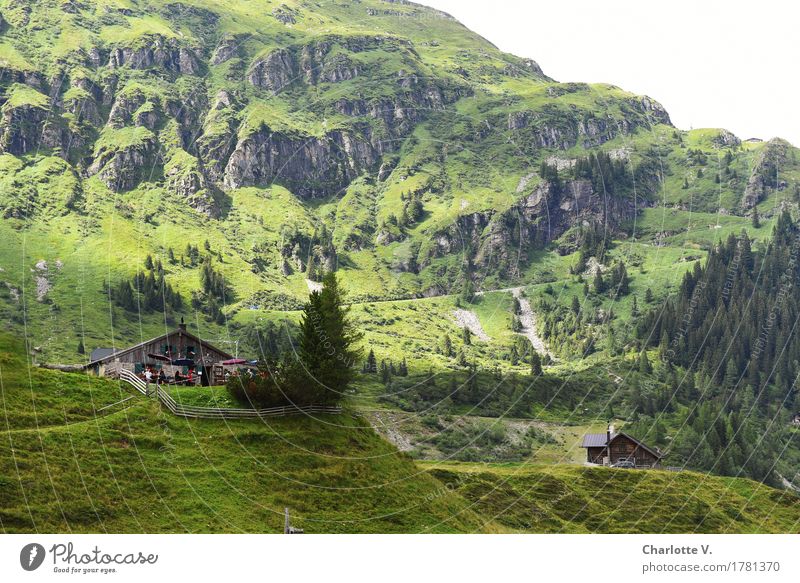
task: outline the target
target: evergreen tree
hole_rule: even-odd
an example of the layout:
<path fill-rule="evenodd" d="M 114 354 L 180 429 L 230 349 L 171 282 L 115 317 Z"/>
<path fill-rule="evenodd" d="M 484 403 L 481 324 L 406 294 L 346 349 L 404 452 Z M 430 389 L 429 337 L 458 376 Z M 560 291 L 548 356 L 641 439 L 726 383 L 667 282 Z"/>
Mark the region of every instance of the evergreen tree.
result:
<path fill-rule="evenodd" d="M 530 359 L 531 363 L 531 375 L 535 377 L 541 376 L 543 371 L 541 358 L 537 351 L 532 348 L 531 351 L 531 355 Z"/>
<path fill-rule="evenodd" d="M 367 373 L 378 373 L 377 367 L 377 363 L 374 351 L 373 349 L 370 349 L 367 359 L 365 363 L 363 371 Z"/>
<path fill-rule="evenodd" d="M 360 351 L 355 347 L 361 336 L 349 318 L 349 309 L 345 307 L 342 294 L 335 274 L 331 273 L 325 276 L 322 291 L 312 292 L 304 309 L 300 327 L 299 351 L 300 361 L 305 372 L 304 379 L 309 385 L 308 391 L 319 404 L 337 403 L 342 397 L 353 377 L 353 364 L 360 356 Z"/>
<path fill-rule="evenodd" d="M 467 345 L 471 345 L 471 333 L 470 329 L 466 326 L 465 326 L 462 331 L 462 339 L 464 344 Z"/>
<path fill-rule="evenodd" d="M 600 269 L 598 268 L 596 271 L 593 282 L 594 293 L 599 295 L 605 292 L 606 286 Z"/>
<path fill-rule="evenodd" d="M 646 351 L 643 351 L 640 353 L 638 367 L 640 372 L 644 374 L 651 374 L 653 371 L 652 366 L 648 358 Z"/>
<path fill-rule="evenodd" d="M 449 335 L 445 334 L 442 339 L 442 352 L 445 356 L 449 358 L 453 356 L 453 349 L 452 342 Z"/>

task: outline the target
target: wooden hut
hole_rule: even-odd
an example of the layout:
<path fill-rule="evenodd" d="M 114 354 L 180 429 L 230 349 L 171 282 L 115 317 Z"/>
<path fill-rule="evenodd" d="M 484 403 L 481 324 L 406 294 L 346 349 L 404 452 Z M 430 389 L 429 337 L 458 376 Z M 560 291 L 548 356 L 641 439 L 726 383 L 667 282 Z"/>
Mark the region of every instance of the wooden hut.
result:
<path fill-rule="evenodd" d="M 186 376 L 191 369 L 204 386 L 224 384 L 226 371 L 238 368 L 222 363 L 234 360 L 234 357 L 187 331 L 186 325 L 181 323 L 178 329 L 128 348 L 120 349 L 99 348 L 92 351 L 89 364 L 85 367 L 99 376 L 114 376 L 123 368 L 140 375 L 147 367 L 157 371 L 163 370 L 171 380 L 176 372 Z"/>
<path fill-rule="evenodd" d="M 657 450 L 649 447 L 640 441 L 627 434 L 620 432 L 615 434 L 613 426 L 609 426 L 606 433 L 590 434 L 584 436 L 582 447 L 587 449 L 587 462 L 592 464 L 611 465 L 623 461 L 630 461 L 637 467 L 653 468 L 659 466 L 663 454 Z"/>

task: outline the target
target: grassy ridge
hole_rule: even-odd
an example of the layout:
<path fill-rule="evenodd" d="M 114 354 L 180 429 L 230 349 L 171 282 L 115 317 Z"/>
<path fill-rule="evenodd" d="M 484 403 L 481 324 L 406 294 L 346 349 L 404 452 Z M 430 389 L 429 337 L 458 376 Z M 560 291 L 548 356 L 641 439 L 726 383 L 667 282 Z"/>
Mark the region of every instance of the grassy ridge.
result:
<path fill-rule="evenodd" d="M 422 464 L 430 468 L 430 472 L 455 492 L 464 496 L 487 521 L 494 520 L 511 529 L 523 532 L 624 533 L 800 533 L 800 497 L 790 492 L 776 490 L 747 479 L 725 478 L 691 472 L 637 471 L 571 466 L 510 466 L 503 467 L 433 462 Z"/>

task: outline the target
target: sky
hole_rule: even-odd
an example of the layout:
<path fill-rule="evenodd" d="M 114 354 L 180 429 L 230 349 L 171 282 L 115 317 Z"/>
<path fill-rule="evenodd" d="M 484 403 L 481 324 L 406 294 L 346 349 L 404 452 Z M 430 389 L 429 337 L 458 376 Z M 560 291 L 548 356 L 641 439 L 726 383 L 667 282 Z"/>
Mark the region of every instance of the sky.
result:
<path fill-rule="evenodd" d="M 665 105 L 675 126 L 684 129 L 708 127 L 726 128 L 742 138 L 762 138 L 783 137 L 800 147 L 800 115 L 796 114 L 800 99 L 800 42 L 796 39 L 800 6 L 788 0 L 729 1 L 708 0 L 657 2 L 637 0 L 416 0 L 421 3 L 446 11 L 506 52 L 536 60 L 547 75 L 559 81 L 607 82 L 632 92 L 648 95 Z"/>

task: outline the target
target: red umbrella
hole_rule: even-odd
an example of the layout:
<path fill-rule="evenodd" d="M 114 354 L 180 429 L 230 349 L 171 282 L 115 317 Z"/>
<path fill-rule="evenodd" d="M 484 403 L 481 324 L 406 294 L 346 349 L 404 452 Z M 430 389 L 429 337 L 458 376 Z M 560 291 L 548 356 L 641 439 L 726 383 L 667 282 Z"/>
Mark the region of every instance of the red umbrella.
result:
<path fill-rule="evenodd" d="M 234 365 L 245 364 L 247 360 L 241 359 L 232 359 L 224 361 L 220 364 L 227 365 Z"/>

